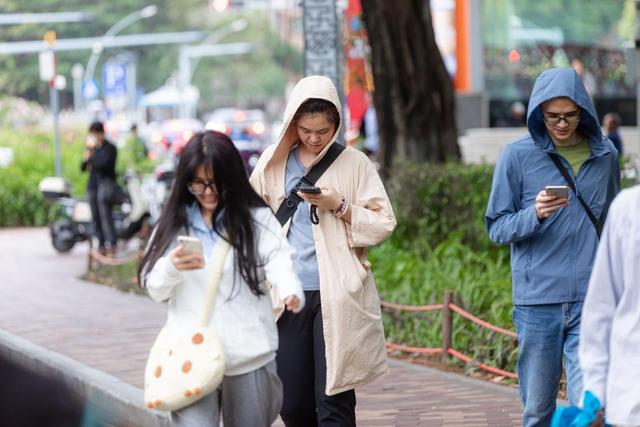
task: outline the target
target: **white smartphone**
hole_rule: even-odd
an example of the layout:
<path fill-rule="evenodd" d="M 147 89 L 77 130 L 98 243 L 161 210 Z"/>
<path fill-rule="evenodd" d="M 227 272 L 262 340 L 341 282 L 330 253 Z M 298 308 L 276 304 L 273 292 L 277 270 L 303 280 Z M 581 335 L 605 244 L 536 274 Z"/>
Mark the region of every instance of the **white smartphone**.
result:
<path fill-rule="evenodd" d="M 555 185 L 551 186 L 545 186 L 545 190 L 548 195 L 552 195 L 557 197 L 560 198 L 568 198 L 569 186 L 563 185 Z"/>
<path fill-rule="evenodd" d="M 183 245 L 185 249 L 185 253 L 190 254 L 198 254 L 203 255 L 203 247 L 202 243 L 199 238 L 183 235 L 177 237 L 178 243 Z"/>

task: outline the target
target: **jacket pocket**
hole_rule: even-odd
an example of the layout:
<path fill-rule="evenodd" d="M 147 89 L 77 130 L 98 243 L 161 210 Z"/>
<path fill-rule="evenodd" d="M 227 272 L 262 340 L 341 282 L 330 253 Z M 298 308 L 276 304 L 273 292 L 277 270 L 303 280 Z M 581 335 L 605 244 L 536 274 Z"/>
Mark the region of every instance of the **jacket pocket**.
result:
<path fill-rule="evenodd" d="M 367 279 L 368 277 L 371 273 L 370 263 L 367 261 L 363 264 L 358 257 L 353 254 L 352 253 L 352 257 L 357 271 L 360 278 L 363 284 Z"/>

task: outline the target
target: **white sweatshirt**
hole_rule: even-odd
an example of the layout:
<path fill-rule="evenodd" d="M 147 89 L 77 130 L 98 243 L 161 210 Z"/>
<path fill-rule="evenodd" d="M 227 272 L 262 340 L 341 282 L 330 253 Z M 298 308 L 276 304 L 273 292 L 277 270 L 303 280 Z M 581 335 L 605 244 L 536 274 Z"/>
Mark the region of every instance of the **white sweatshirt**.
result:
<path fill-rule="evenodd" d="M 640 425 L 640 185 L 620 193 L 611 206 L 596 257 L 582 314 L 579 358 L 583 373 L 584 389 L 592 392 L 605 407 L 607 423 L 618 425 Z"/>
<path fill-rule="evenodd" d="M 273 360 L 278 346 L 278 335 L 269 292 L 259 297 L 253 294 L 238 272 L 234 273 L 234 258 L 232 249 L 226 259 L 210 324 L 216 327 L 224 348 L 226 359 L 225 376 L 240 375 L 258 369 Z M 191 326 L 199 324 L 212 265 L 208 260 L 204 269 L 185 271 L 178 271 L 165 253 L 155 265 L 149 274 L 146 284 L 149 295 L 156 301 L 169 300 L 168 315 L 166 326 L 178 333 L 192 331 Z M 304 293 L 292 266 L 292 250 L 288 244 L 283 231 L 270 209 L 260 208 L 253 211 L 256 227 L 259 256 L 265 264 L 263 268 L 267 281 L 276 287 L 283 300 L 290 295 L 298 296 L 302 307 L 304 303 Z"/>

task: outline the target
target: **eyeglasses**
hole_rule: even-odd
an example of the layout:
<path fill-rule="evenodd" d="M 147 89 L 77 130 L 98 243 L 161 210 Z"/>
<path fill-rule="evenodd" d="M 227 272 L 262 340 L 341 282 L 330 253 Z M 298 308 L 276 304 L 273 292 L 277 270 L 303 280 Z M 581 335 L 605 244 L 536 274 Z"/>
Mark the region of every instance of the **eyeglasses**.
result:
<path fill-rule="evenodd" d="M 559 125 L 563 119 L 568 125 L 576 124 L 579 120 L 581 115 L 581 110 L 575 110 L 564 114 L 546 113 L 543 112 L 544 121 L 550 125 L 554 126 Z"/>
<path fill-rule="evenodd" d="M 201 180 L 194 180 L 189 184 L 188 188 L 190 192 L 194 195 L 199 195 L 205 193 L 207 186 L 215 194 L 219 193 L 218 192 L 215 186 L 215 181 Z"/>

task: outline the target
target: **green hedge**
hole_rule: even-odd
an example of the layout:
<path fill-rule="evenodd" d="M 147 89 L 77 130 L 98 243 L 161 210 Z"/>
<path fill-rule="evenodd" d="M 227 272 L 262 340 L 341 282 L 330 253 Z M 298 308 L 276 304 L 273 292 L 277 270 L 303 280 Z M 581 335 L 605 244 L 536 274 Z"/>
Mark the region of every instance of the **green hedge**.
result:
<path fill-rule="evenodd" d="M 403 162 L 395 165 L 386 184 L 398 222 L 396 230 L 390 239 L 372 250 L 370 256 L 382 298 L 388 301 L 412 305 L 440 304 L 445 290 L 453 290 L 455 303 L 483 319 L 502 327 L 511 328 L 511 281 L 508 246 L 498 247 L 489 241 L 483 220 L 491 186 L 493 167 L 487 166 L 452 164 L 438 165 Z M 453 314 L 453 347 L 489 364 L 513 370 L 515 366 L 516 356 L 513 340 L 494 334 Z M 441 346 L 441 320 L 439 312 L 419 316 L 414 313 L 384 314 L 385 331 L 391 340 L 417 346 L 436 347 Z"/>
<path fill-rule="evenodd" d="M 432 247 L 456 234 L 464 243 L 485 248 L 490 244 L 485 231 L 483 220 L 491 186 L 493 167 L 482 165 L 462 165 L 453 163 L 444 165 L 424 164 L 408 162 L 397 162 L 394 166 L 386 185 L 395 210 L 398 225 L 394 233 L 394 241 L 414 245 L 416 237 L 423 239 Z"/>
<path fill-rule="evenodd" d="M 9 147 L 14 149 L 14 161 L 8 168 L 0 168 L 0 226 L 39 226 L 46 225 L 48 216 L 48 207 L 37 188 L 39 183 L 45 176 L 54 176 L 54 158 L 53 139 L 52 135 L 34 131 L 24 131 L 0 130 L 0 147 Z M 62 168 L 64 177 L 72 183 L 74 194 L 84 194 L 87 177 L 80 170 L 84 134 L 77 132 L 64 132 L 61 138 Z"/>

